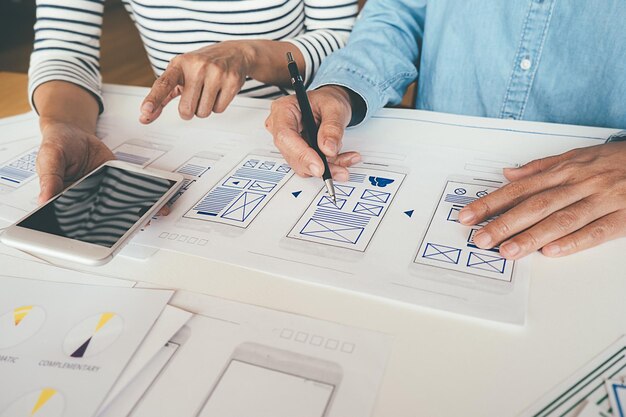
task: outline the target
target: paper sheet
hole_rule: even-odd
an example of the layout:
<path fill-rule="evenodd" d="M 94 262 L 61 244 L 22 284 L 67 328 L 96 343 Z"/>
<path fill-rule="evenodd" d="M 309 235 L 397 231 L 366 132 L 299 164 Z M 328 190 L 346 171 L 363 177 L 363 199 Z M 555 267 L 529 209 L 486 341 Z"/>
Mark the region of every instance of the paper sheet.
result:
<path fill-rule="evenodd" d="M 106 409 L 121 395 L 140 373 L 153 359 L 163 348 L 167 343 L 182 327 L 190 318 L 192 314 L 186 311 L 167 305 L 146 337 L 129 362 L 102 404 L 100 412 Z"/>
<path fill-rule="evenodd" d="M 59 417 L 63 415 L 92 417 L 104 398 L 150 329 L 171 296 L 173 291 L 64 284 L 33 280 L 0 277 L 2 288 L 0 295 L 0 335 L 0 393 L 0 417 L 10 417 L 35 414 L 33 410 L 40 410 L 41 415 Z"/>
<path fill-rule="evenodd" d="M 144 395 L 130 415 L 134 417 L 162 415 L 190 416 L 207 415 L 220 408 L 222 417 L 240 416 L 237 411 L 245 411 L 245 416 L 260 415 L 286 416 L 280 412 L 298 411 L 287 415 L 326 417 L 361 416 L 371 415 L 391 347 L 391 338 L 382 334 L 296 315 L 187 292 L 178 292 L 171 304 L 194 310 L 196 314 L 170 342 L 179 345 L 175 354 Z M 327 405 L 325 414 L 309 414 L 314 410 L 306 404 Z M 302 402 L 294 402 L 293 398 L 301 398 Z M 270 413 L 262 407 L 272 407 Z M 250 410 L 251 405 L 261 407 Z"/>
<path fill-rule="evenodd" d="M 623 336 L 591 361 L 549 392 L 528 409 L 522 413 L 521 417 L 575 417 L 581 415 L 599 417 L 605 417 L 611 415 L 617 416 L 615 410 L 611 412 L 611 402 L 604 382 L 609 379 L 619 380 L 626 377 L 626 336 Z"/>
<path fill-rule="evenodd" d="M 140 402 L 142 397 L 156 378 L 172 358 L 179 346 L 177 344 L 169 342 L 161 348 L 145 367 L 141 369 L 137 375 L 133 380 L 103 411 L 99 412 L 98 417 L 119 417 L 128 416 L 136 405 Z"/>

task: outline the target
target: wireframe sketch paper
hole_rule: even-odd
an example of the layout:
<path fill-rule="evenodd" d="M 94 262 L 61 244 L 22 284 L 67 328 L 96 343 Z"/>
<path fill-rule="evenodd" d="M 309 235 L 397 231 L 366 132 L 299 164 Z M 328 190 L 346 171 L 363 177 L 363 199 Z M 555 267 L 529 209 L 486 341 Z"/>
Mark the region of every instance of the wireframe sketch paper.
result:
<path fill-rule="evenodd" d="M 626 336 L 623 336 L 559 385 L 549 392 L 521 414 L 522 417 L 551 417 L 555 416 L 576 417 L 582 413 L 596 417 L 617 416 L 623 415 L 623 407 L 621 413 L 618 404 L 625 405 L 616 399 L 621 395 L 622 400 L 624 393 L 619 386 L 623 383 L 626 376 Z M 616 388 L 615 392 L 611 389 L 615 384 Z"/>
<path fill-rule="evenodd" d="M 279 158 L 268 156 L 250 154 L 217 183 L 194 207 L 185 214 L 186 218 L 217 222 L 244 228 L 248 226 L 288 179 L 293 175 L 291 168 Z"/>
<path fill-rule="evenodd" d="M 371 414 L 390 350 L 391 338 L 381 334 L 296 315 L 186 292 L 179 292 L 172 301 L 174 305 L 193 307 L 197 313 L 170 342 L 178 347 L 176 352 L 133 409 L 131 416 L 182 415 L 209 417 L 248 417 L 252 415 L 269 415 L 277 417 L 307 416 L 312 417 L 367 416 Z"/>
<path fill-rule="evenodd" d="M 513 274 L 514 262 L 507 260 L 499 254 L 499 248 L 484 250 L 477 247 L 473 242 L 473 236 L 486 222 L 469 228 L 461 225 L 458 220 L 458 214 L 464 206 L 496 190 L 503 182 L 495 181 L 489 183 L 474 180 L 462 181 L 447 181 L 435 212 L 425 234 L 414 262 L 420 264 L 443 268 L 492 279 L 511 282 Z"/>
<path fill-rule="evenodd" d="M 374 169 L 367 169 L 353 168 L 350 174 L 349 180 L 345 183 L 335 185 L 336 201 L 332 199 L 324 188 L 317 194 L 308 208 L 289 233 L 287 237 L 364 252 L 385 215 L 404 179 L 406 174 Z"/>
<path fill-rule="evenodd" d="M 2 287 L 0 294 L 0 335 L 1 368 L 0 377 L 0 416 L 7 417 L 26 415 L 65 416 L 93 416 L 104 398 L 150 329 L 171 296 L 173 291 L 53 283 L 41 281 L 1 277 Z"/>

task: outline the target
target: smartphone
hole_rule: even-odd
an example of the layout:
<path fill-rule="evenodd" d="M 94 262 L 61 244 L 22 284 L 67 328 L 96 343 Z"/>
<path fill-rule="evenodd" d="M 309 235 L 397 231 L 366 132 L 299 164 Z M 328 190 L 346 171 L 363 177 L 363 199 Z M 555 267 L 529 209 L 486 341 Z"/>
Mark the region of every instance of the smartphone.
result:
<path fill-rule="evenodd" d="M 332 404 L 342 378 L 342 371 L 339 365 L 333 362 L 247 341 L 236 348 L 212 389 L 200 412 L 198 417 L 246 417 L 255 416 L 288 417 L 329 417 Z"/>
<path fill-rule="evenodd" d="M 182 184 L 184 179 L 182 175 L 148 168 L 142 168 L 122 161 L 108 161 L 14 224 L 6 229 L 0 240 L 7 245 L 28 252 L 89 265 L 101 265 L 111 260 L 135 232 L 139 230 L 175 193 Z"/>

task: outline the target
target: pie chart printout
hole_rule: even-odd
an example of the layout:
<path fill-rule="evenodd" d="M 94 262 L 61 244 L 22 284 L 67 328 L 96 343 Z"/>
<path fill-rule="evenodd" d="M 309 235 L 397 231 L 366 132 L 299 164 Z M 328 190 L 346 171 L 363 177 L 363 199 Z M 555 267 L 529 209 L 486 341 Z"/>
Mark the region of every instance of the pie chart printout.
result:
<path fill-rule="evenodd" d="M 124 328 L 124 323 L 122 318 L 115 313 L 110 312 L 106 312 L 88 318 L 79 324 L 70 331 L 66 337 L 64 343 L 64 352 L 69 356 L 75 358 L 82 358 L 95 355 L 103 351 L 115 342 L 122 332 Z"/>
<path fill-rule="evenodd" d="M 0 417 L 61 417 L 63 414 L 65 402 L 62 394 L 54 388 L 44 388 L 30 393 L 20 398 L 3 411 Z"/>
<path fill-rule="evenodd" d="M 42 307 L 30 305 L 28 306 L 18 306 L 0 316 L 0 349 L 3 349 L 15 346 L 25 341 L 36 334 L 45 322 L 46 314 Z"/>

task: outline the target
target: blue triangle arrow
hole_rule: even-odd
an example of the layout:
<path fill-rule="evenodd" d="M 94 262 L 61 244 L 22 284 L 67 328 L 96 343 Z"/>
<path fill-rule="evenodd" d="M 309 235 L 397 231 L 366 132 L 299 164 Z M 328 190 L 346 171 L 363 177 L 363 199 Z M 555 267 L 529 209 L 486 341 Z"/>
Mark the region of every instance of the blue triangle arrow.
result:
<path fill-rule="evenodd" d="M 414 212 L 414 210 L 408 210 L 410 211 L 405 211 L 404 214 L 406 214 L 409 218 L 412 217 L 412 216 Z"/>
<path fill-rule="evenodd" d="M 292 192 L 292 195 L 296 198 L 300 195 L 302 191 L 295 191 L 297 192 Z"/>
<path fill-rule="evenodd" d="M 237 185 L 241 182 L 238 181 L 234 181 L 236 182 L 233 182 L 233 184 Z"/>

